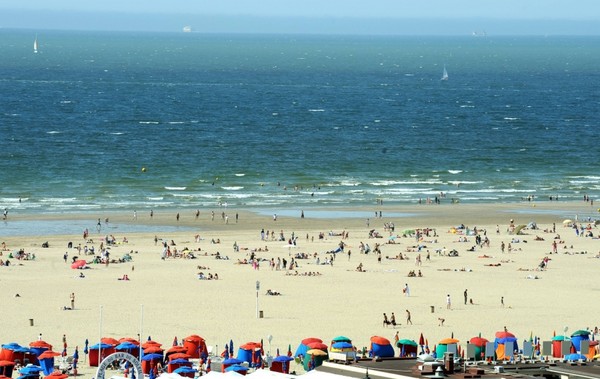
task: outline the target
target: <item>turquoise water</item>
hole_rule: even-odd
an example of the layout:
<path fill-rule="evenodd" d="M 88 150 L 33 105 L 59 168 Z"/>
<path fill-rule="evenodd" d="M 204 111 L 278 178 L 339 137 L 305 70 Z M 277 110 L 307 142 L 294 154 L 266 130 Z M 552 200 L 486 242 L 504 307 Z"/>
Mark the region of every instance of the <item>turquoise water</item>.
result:
<path fill-rule="evenodd" d="M 413 203 L 441 193 L 464 202 L 514 202 L 531 195 L 544 200 L 557 195 L 562 200 L 582 199 L 584 193 L 597 198 L 599 191 L 597 128 L 600 117 L 599 37 L 370 37 L 93 33 L 71 32 L 38 32 L 39 54 L 33 54 L 34 32 L 0 30 L 0 89 L 3 93 L 0 114 L 2 188 L 0 194 L 0 206 L 23 212 L 77 212 L 212 207 L 226 202 L 228 206 L 262 209 L 374 204 L 379 197 L 389 204 Z M 445 64 L 450 80 L 439 81 Z"/>

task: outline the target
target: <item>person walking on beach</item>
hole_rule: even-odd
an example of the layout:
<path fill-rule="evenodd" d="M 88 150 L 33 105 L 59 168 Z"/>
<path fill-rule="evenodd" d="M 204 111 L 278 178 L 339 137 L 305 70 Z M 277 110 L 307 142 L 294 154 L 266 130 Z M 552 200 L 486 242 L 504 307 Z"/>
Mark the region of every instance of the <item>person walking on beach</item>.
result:
<path fill-rule="evenodd" d="M 501 307 L 504 308 L 504 298 L 502 295 L 501 300 Z"/>
<path fill-rule="evenodd" d="M 75 308 L 75 296 L 74 292 L 70 294 L 71 309 L 74 310 Z"/>
<path fill-rule="evenodd" d="M 464 294 L 464 303 L 466 306 L 468 298 L 468 293 L 467 289 L 465 289 Z"/>
<path fill-rule="evenodd" d="M 405 283 L 405 287 L 404 287 L 403 291 L 406 297 L 410 297 L 410 289 L 407 283 Z"/>
<path fill-rule="evenodd" d="M 446 299 L 447 307 L 445 308 L 450 309 L 451 309 L 451 298 L 449 294 L 448 294 Z"/>
<path fill-rule="evenodd" d="M 411 320 L 411 314 L 409 310 L 407 308 L 406 310 L 406 323 L 407 325 L 410 324 L 412 325 L 413 324 Z"/>
<path fill-rule="evenodd" d="M 501 252 L 504 253 L 505 249 L 505 245 L 504 241 L 502 241 L 501 246 Z"/>

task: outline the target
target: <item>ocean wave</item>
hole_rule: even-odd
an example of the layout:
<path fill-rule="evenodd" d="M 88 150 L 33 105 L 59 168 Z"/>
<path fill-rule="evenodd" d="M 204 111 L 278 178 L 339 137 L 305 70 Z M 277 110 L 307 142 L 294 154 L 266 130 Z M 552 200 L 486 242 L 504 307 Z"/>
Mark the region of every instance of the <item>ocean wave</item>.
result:
<path fill-rule="evenodd" d="M 142 124 L 159 124 L 159 122 L 157 121 L 140 121 L 137 123 Z"/>
<path fill-rule="evenodd" d="M 463 172 L 463 170 L 448 170 L 448 173 L 453 174 L 458 174 Z"/>
<path fill-rule="evenodd" d="M 148 200 L 156 201 L 160 201 L 164 199 L 164 197 L 160 196 L 158 197 L 147 197 Z"/>
<path fill-rule="evenodd" d="M 182 187 L 172 186 L 165 186 L 164 189 L 172 191 L 183 191 L 187 189 L 187 187 L 183 186 Z"/>
<path fill-rule="evenodd" d="M 185 123 L 184 121 L 183 121 L 169 121 L 168 123 L 172 125 L 186 124 Z"/>
<path fill-rule="evenodd" d="M 40 199 L 40 202 L 47 203 L 61 203 L 72 202 L 77 200 L 78 199 L 74 197 L 71 197 L 67 198 L 44 198 Z"/>
<path fill-rule="evenodd" d="M 221 187 L 223 190 L 232 191 L 236 191 L 240 190 L 244 188 L 243 186 L 223 186 Z"/>
<path fill-rule="evenodd" d="M 46 132 L 48 134 L 61 134 L 62 132 L 54 130 Z"/>
<path fill-rule="evenodd" d="M 310 109 L 307 111 L 312 112 L 325 112 L 325 109 Z"/>
<path fill-rule="evenodd" d="M 112 132 L 109 134 L 114 135 L 122 135 L 126 133 L 121 132 Z"/>
<path fill-rule="evenodd" d="M 238 173 L 234 174 L 236 177 L 243 177 L 247 174 L 243 173 Z"/>
<path fill-rule="evenodd" d="M 516 117 L 505 117 L 502 119 L 509 121 L 521 120 L 519 119 L 521 118 Z"/>

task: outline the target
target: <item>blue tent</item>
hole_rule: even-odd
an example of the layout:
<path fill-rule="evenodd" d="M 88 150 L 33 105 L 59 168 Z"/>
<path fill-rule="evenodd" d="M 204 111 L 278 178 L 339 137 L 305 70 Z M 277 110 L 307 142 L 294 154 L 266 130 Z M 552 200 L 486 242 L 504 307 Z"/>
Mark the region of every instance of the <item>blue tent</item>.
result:
<path fill-rule="evenodd" d="M 191 367 L 183 366 L 174 370 L 173 372 L 178 374 L 182 374 L 195 373 L 199 371 Z"/>
<path fill-rule="evenodd" d="M 248 371 L 248 368 L 244 366 L 236 364 L 237 365 L 233 365 L 226 368 L 225 371 L 228 372 L 232 371 L 239 372 Z"/>
<path fill-rule="evenodd" d="M 585 361 L 587 360 L 587 357 L 585 355 L 576 353 L 572 353 L 564 356 L 564 359 L 570 361 L 576 361 L 580 360 Z"/>

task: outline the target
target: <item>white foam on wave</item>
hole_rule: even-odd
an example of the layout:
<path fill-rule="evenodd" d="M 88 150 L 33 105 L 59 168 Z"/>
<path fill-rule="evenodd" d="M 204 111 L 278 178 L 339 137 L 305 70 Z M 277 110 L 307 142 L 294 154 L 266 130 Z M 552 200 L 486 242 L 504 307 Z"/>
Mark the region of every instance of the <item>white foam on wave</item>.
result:
<path fill-rule="evenodd" d="M 40 199 L 40 202 L 47 203 L 61 203 L 72 202 L 77 200 L 78 199 L 74 197 L 71 197 L 67 198 L 46 198 Z"/>
<path fill-rule="evenodd" d="M 46 132 L 48 134 L 61 134 L 61 132 L 59 131 L 54 130 Z"/>
<path fill-rule="evenodd" d="M 174 125 L 185 124 L 185 122 L 181 121 L 171 121 L 167 123 L 170 123 L 168 124 Z"/>
<path fill-rule="evenodd" d="M 310 109 L 307 111 L 312 112 L 325 112 L 325 109 Z"/>
<path fill-rule="evenodd" d="M 242 177 L 246 175 L 245 173 L 238 173 L 234 174 L 236 177 Z"/>
<path fill-rule="evenodd" d="M 504 120 L 511 121 L 520 120 L 520 118 L 516 117 L 504 117 Z"/>
<path fill-rule="evenodd" d="M 112 132 L 109 134 L 114 135 L 122 135 L 126 133 L 121 132 Z"/>
<path fill-rule="evenodd" d="M 159 122 L 157 121 L 140 121 L 137 123 L 142 124 L 159 124 Z"/>
<path fill-rule="evenodd" d="M 155 201 L 160 201 L 164 199 L 164 197 L 147 197 L 148 200 Z"/>
<path fill-rule="evenodd" d="M 458 174 L 463 172 L 463 170 L 449 170 L 447 171 L 451 174 Z"/>
<path fill-rule="evenodd" d="M 221 188 L 225 190 L 232 191 L 236 191 L 240 190 L 244 188 L 243 186 L 222 186 Z"/>
<path fill-rule="evenodd" d="M 165 186 L 164 189 L 172 191 L 182 191 L 186 190 L 187 187 L 183 186 L 182 187 L 170 186 Z"/>

